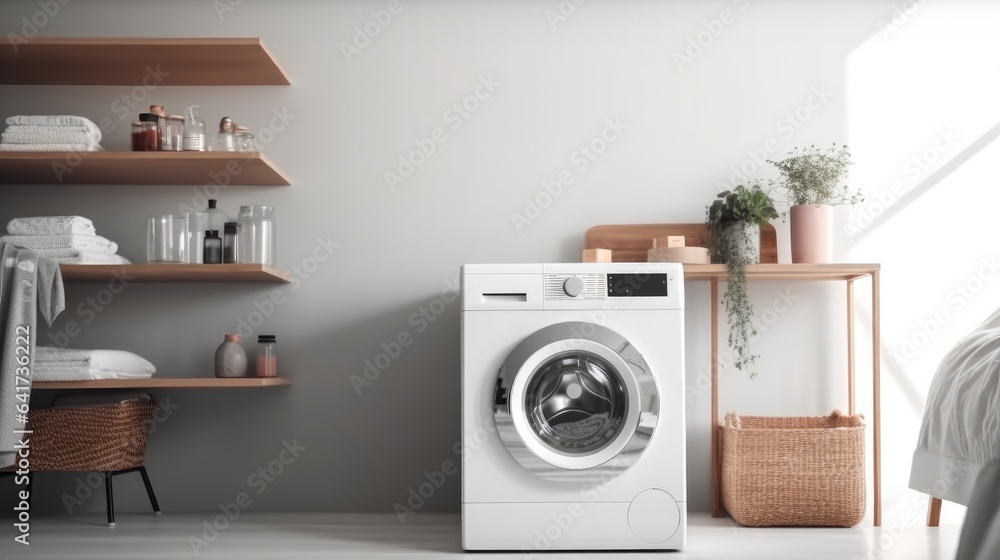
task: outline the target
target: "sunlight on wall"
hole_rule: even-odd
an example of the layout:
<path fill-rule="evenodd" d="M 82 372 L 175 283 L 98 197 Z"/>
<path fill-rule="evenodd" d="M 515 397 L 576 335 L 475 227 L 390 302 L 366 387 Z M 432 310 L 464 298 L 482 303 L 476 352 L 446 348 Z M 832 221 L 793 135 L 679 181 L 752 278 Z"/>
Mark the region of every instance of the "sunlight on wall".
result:
<path fill-rule="evenodd" d="M 996 163 L 1000 150 L 1000 46 L 1000 37 L 995 31 L 1000 18 L 1000 7 L 982 1 L 903 3 L 895 14 L 887 14 L 879 32 L 852 52 L 846 62 L 848 138 L 856 164 L 852 171 L 851 185 L 864 187 L 866 201 L 854 209 L 839 235 L 846 261 L 882 263 L 882 384 L 884 525 L 891 525 L 907 513 L 923 519 L 925 498 L 906 487 L 924 403 L 936 366 L 951 346 L 1000 306 L 1000 246 L 992 209 L 997 199 Z M 965 508 L 946 503 L 942 522 L 961 522 Z M 859 334 L 868 332 L 868 304 L 858 324 Z"/>

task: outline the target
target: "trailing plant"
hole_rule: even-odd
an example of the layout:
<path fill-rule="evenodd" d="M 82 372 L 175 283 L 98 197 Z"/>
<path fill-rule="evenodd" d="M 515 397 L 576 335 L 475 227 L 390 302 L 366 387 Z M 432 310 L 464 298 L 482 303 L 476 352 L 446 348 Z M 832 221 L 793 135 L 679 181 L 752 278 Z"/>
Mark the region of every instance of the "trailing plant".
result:
<path fill-rule="evenodd" d="M 706 207 L 706 220 L 709 226 L 712 261 L 726 263 L 728 279 L 723 301 L 729 328 L 728 345 L 734 355 L 734 364 L 738 369 L 749 371 L 751 378 L 756 376 L 753 365 L 759 356 L 750 352 L 750 340 L 758 334 L 753 322 L 754 310 L 749 298 L 745 270 L 747 265 L 755 263 L 759 257 L 753 252 L 754 242 L 751 232 L 760 231 L 747 226 L 763 227 L 779 216 L 769 195 L 761 189 L 759 182 L 754 182 L 748 187 L 742 184 L 729 191 L 719 193 L 716 200 Z"/>
<path fill-rule="evenodd" d="M 779 180 L 773 183 L 786 197 L 788 204 L 793 205 L 819 204 L 834 205 L 855 204 L 864 200 L 860 188 L 855 193 L 847 184 L 840 184 L 847 178 L 849 167 L 853 164 L 848 146 L 834 144 L 825 150 L 812 145 L 807 148 L 795 148 L 788 153 L 789 157 L 780 161 L 766 160 L 778 169 L 780 176 Z"/>

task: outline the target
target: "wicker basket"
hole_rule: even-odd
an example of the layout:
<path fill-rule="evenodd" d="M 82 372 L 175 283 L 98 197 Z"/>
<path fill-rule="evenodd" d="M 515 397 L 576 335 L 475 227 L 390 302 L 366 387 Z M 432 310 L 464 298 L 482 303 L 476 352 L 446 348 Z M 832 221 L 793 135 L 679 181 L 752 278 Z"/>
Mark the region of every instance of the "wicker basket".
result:
<path fill-rule="evenodd" d="M 128 401 L 113 405 L 93 407 L 39 409 L 29 411 L 27 429 L 33 430 L 31 437 L 31 471 L 69 471 L 114 472 L 143 466 L 150 421 L 158 406 L 155 401 Z"/>
<path fill-rule="evenodd" d="M 743 526 L 854 526 L 862 521 L 865 513 L 864 424 L 862 415 L 846 416 L 835 410 L 830 417 L 741 417 L 732 412 L 727 414 L 725 423 L 721 428 L 721 489 L 724 508 L 734 519 Z"/>

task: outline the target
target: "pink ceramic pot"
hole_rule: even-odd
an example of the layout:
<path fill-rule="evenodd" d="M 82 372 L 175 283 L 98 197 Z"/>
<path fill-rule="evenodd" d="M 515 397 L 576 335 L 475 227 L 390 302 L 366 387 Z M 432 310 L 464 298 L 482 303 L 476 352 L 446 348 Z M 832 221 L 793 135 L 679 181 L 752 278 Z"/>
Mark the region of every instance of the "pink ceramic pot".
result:
<path fill-rule="evenodd" d="M 798 205 L 790 207 L 791 255 L 793 263 L 829 263 L 832 259 L 832 241 L 833 207 L 829 205 L 810 205 Z"/>

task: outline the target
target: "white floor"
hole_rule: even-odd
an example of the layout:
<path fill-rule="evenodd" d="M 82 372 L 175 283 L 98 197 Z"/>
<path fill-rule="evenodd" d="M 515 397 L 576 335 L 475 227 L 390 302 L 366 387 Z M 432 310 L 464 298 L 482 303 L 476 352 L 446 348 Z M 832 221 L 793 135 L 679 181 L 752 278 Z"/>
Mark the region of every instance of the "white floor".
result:
<path fill-rule="evenodd" d="M 393 515 L 307 514 L 244 514 L 216 536 L 203 534 L 206 514 L 119 514 L 116 529 L 106 528 L 100 515 L 32 521 L 29 547 L 14 543 L 8 529 L 4 530 L 6 542 L 0 543 L 0 555 L 10 560 L 25 558 L 70 558 L 83 560 L 213 558 L 249 560 L 344 558 L 451 558 L 462 555 L 458 515 L 421 514 L 402 527 Z M 950 560 L 955 556 L 960 528 L 954 525 L 931 529 L 918 525 L 896 531 L 864 525 L 849 529 L 743 528 L 726 519 L 714 519 L 704 514 L 695 514 L 689 526 L 689 549 L 678 553 L 549 553 L 534 556 L 522 553 L 468 553 L 475 560 L 527 558 L 584 558 L 591 560 L 654 558 L 670 560 L 721 559 L 896 560 Z"/>

